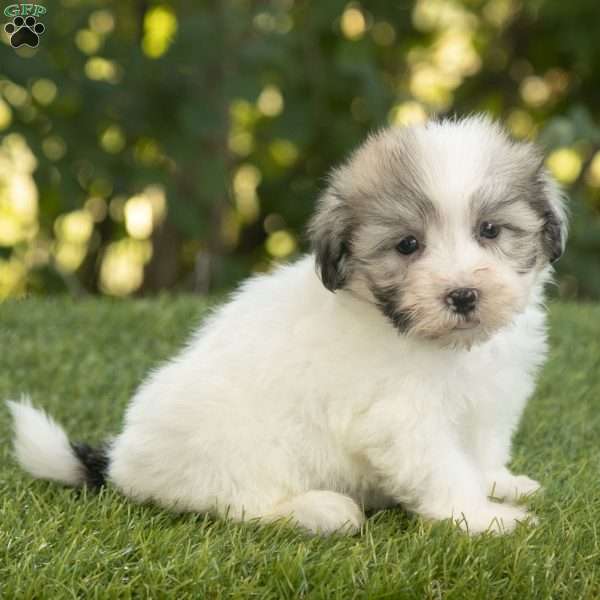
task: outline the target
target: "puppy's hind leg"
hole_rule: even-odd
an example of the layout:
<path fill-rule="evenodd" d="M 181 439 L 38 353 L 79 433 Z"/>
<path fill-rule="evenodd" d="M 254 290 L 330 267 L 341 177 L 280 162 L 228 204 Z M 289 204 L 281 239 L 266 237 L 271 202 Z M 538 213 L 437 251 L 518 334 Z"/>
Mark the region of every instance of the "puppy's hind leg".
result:
<path fill-rule="evenodd" d="M 293 523 L 310 532 L 325 535 L 337 532 L 349 534 L 353 534 L 359 531 L 364 521 L 364 512 L 352 498 L 343 494 L 331 491 L 321 490 L 312 490 L 278 503 L 272 510 L 264 514 L 259 518 L 266 523 L 282 518 L 290 518 Z"/>

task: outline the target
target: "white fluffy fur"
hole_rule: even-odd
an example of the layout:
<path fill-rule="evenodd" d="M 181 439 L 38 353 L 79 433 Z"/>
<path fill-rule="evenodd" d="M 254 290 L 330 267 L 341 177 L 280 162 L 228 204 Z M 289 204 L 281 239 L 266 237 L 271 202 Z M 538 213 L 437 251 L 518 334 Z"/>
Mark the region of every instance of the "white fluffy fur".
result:
<path fill-rule="evenodd" d="M 7 401 L 15 423 L 14 449 L 16 458 L 23 468 L 35 477 L 52 480 L 68 485 L 76 486 L 83 482 L 83 473 L 82 466 L 72 452 L 68 439 L 64 431 L 52 418 L 42 411 L 33 407 L 29 399 L 23 398 L 21 402 Z"/>
<path fill-rule="evenodd" d="M 231 300 L 206 321 L 179 355 L 150 375 L 135 394 L 126 413 L 124 428 L 110 446 L 108 480 L 127 496 L 182 511 L 213 512 L 235 519 L 259 518 L 264 522 L 286 516 L 312 532 L 357 531 L 363 520 L 363 510 L 400 504 L 430 519 L 454 519 L 470 531 L 509 531 L 530 515 L 513 501 L 538 489 L 534 480 L 509 473 L 510 441 L 546 353 L 545 316 L 540 302 L 549 267 L 526 275 L 507 274 L 519 294 L 519 303 L 510 319 L 502 315 L 502 328 L 478 344 L 450 345 L 416 335 L 401 335 L 367 298 L 342 290 L 332 293 L 324 288 L 315 272 L 313 256 L 247 281 Z M 440 147 L 447 148 L 440 171 L 452 174 L 445 185 L 438 185 L 434 201 L 450 210 L 449 237 L 439 239 L 438 269 L 450 283 L 466 285 L 484 250 L 460 239 L 471 234 L 460 219 L 466 189 L 478 175 L 456 153 L 454 141 L 460 132 L 440 129 Z M 11 404 L 16 426 L 15 446 L 20 464 L 33 475 L 75 484 L 81 483 L 80 471 L 65 436 L 55 423 L 26 404 Z M 491 493 L 505 503 L 490 500 Z"/>

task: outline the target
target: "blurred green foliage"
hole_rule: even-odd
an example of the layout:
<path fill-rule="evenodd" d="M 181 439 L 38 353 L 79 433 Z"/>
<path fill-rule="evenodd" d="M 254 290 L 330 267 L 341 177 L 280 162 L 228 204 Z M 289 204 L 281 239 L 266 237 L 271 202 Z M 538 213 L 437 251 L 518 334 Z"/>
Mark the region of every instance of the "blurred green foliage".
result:
<path fill-rule="evenodd" d="M 600 55 L 597 1 L 440 0 L 347 2 L 306 0 L 217 0 L 157 2 L 146 1 L 64 0 L 46 4 L 45 29 L 38 47 L 12 49 L 4 32 L 0 53 L 0 297 L 36 292 L 106 293 L 123 296 L 166 288 L 204 292 L 229 287 L 241 278 L 304 249 L 303 228 L 329 168 L 344 157 L 372 128 L 421 120 L 427 116 L 486 111 L 505 121 L 515 137 L 539 139 L 549 152 L 548 165 L 569 190 L 572 219 L 570 246 L 559 267 L 559 293 L 569 297 L 600 297 Z"/>

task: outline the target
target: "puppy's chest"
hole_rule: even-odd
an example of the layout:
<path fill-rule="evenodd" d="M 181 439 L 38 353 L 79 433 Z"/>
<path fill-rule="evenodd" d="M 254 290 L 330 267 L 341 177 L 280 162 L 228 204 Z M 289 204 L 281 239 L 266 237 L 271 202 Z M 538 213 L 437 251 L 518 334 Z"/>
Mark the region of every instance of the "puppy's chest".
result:
<path fill-rule="evenodd" d="M 492 345 L 473 355 L 468 355 L 446 372 L 443 384 L 446 397 L 454 402 L 458 410 L 463 409 L 467 411 L 476 410 L 486 405 L 507 402 L 511 403 L 518 399 L 522 399 L 532 392 L 534 380 L 545 355 L 545 338 L 534 335 L 529 338 L 503 340 L 497 345 Z"/>
<path fill-rule="evenodd" d="M 445 405 L 448 410 L 454 412 L 456 417 L 460 417 L 464 414 L 478 409 L 483 405 L 488 405 L 498 401 L 503 395 L 510 395 L 512 386 L 515 379 L 515 373 L 507 378 L 504 369 L 484 368 L 474 369 L 469 365 L 462 365 L 447 374 L 445 381 L 440 382 Z"/>

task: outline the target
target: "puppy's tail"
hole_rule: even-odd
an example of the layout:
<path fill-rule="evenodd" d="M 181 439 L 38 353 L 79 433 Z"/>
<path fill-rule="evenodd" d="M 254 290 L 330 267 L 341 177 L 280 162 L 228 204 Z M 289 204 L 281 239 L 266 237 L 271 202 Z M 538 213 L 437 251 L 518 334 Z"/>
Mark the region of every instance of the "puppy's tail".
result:
<path fill-rule="evenodd" d="M 104 484 L 109 461 L 106 448 L 95 449 L 85 444 L 76 444 L 69 441 L 62 427 L 43 411 L 33 407 L 28 398 L 24 398 L 19 402 L 7 401 L 14 423 L 14 452 L 17 460 L 23 469 L 36 478 L 56 481 L 71 486 L 89 485 L 98 488 Z"/>

